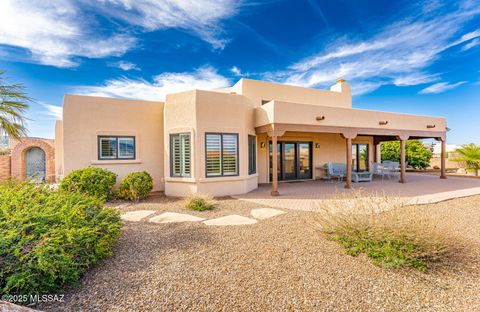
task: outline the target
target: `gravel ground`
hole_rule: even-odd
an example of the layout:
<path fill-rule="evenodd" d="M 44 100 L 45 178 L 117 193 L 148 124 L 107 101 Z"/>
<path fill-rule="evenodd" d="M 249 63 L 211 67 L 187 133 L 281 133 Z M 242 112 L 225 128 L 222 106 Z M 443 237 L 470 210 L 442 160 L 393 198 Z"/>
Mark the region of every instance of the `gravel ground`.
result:
<path fill-rule="evenodd" d="M 209 311 L 276 311 L 280 310 L 391 311 L 480 311 L 480 196 L 476 196 L 406 209 L 405 213 L 425 213 L 438 221 L 438 226 L 452 233 L 452 239 L 459 240 L 460 252 L 424 273 L 413 270 L 388 270 L 374 266 L 365 256 L 353 257 L 346 255 L 339 245 L 320 236 L 312 221 L 313 213 L 295 211 L 248 226 L 208 227 L 200 223 L 168 224 L 151 224 L 147 222 L 126 223 L 118 249 L 113 257 L 88 273 L 82 281 L 82 287 L 68 290 L 64 302 L 36 307 L 48 311 L 176 311 L 180 310 Z M 134 206 L 119 205 L 121 210 L 148 209 L 161 211 L 187 212 L 180 201 L 158 196 Z M 206 218 L 233 213 L 248 216 L 250 209 L 259 206 L 231 199 L 219 200 L 219 206 L 214 212 L 189 212 Z"/>

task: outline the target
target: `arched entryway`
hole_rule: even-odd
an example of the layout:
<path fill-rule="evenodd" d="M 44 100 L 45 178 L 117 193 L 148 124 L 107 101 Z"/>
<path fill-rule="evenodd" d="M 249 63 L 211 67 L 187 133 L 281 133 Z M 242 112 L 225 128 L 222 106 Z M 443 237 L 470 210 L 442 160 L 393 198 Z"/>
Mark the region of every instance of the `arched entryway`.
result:
<path fill-rule="evenodd" d="M 25 158 L 25 172 L 26 178 L 31 179 L 42 181 L 45 181 L 46 175 L 46 157 L 45 153 L 41 148 L 37 147 L 32 147 L 26 151 Z"/>
<path fill-rule="evenodd" d="M 55 181 L 54 145 L 52 141 L 46 139 L 32 138 L 24 138 L 22 141 L 15 145 L 12 151 L 11 162 L 11 176 L 20 180 L 27 178 L 31 178 L 46 181 Z"/>

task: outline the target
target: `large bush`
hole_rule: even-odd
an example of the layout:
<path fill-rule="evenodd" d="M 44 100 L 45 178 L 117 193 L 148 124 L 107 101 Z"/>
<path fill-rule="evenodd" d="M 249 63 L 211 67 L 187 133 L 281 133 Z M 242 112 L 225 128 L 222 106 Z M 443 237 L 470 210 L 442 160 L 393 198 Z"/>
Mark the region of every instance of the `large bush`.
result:
<path fill-rule="evenodd" d="M 78 192 L 96 197 L 102 199 L 107 200 L 113 197 L 117 174 L 114 173 L 105 169 L 90 167 L 73 171 L 65 177 L 63 179 L 60 184 L 60 190 L 72 192 Z"/>
<path fill-rule="evenodd" d="M 420 169 L 426 169 L 429 165 L 432 155 L 431 151 L 426 148 L 419 140 L 408 140 L 406 143 L 406 160 L 409 166 Z M 400 142 L 396 141 L 391 141 L 387 142 L 381 142 L 381 157 L 382 161 L 387 160 L 393 161 L 400 162 Z"/>
<path fill-rule="evenodd" d="M 118 212 L 103 206 L 103 200 L 78 193 L 71 193 L 60 191 L 55 191 L 45 185 L 32 184 L 27 182 L 18 183 L 10 181 L 0 184 L 0 287 L 1 293 L 10 294 L 43 294 L 57 292 L 66 284 L 75 283 L 86 270 L 94 265 L 100 260 L 111 255 L 113 247 L 121 231 L 121 221 Z"/>
<path fill-rule="evenodd" d="M 152 191 L 153 187 L 153 182 L 152 178 L 149 173 L 145 172 L 134 172 L 127 175 L 124 178 L 121 182 L 117 191 L 117 197 L 127 200 L 133 200 L 138 201 L 139 199 L 143 199 Z"/>

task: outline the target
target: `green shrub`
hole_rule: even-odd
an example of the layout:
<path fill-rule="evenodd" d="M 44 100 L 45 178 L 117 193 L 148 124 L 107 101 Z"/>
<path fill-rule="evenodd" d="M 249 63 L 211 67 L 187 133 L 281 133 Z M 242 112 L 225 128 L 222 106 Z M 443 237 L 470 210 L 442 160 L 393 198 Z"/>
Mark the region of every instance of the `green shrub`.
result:
<path fill-rule="evenodd" d="M 129 200 L 134 201 L 132 200 L 138 201 L 139 199 L 143 199 L 152 191 L 153 187 L 153 182 L 152 178 L 149 173 L 145 172 L 136 172 L 130 173 L 124 177 L 124 178 L 121 182 L 117 191 L 117 196 L 122 199 Z"/>
<path fill-rule="evenodd" d="M 9 181 L 0 184 L 0 289 L 2 293 L 13 294 L 45 294 L 60 291 L 63 286 L 77 282 L 83 273 L 99 261 L 111 255 L 112 249 L 121 231 L 121 221 L 118 213 L 110 208 L 105 208 L 101 199 L 79 193 L 72 193 L 52 190 L 48 185 Z"/>
<path fill-rule="evenodd" d="M 210 210 L 214 208 L 215 208 L 215 202 L 210 195 L 197 193 L 193 193 L 195 194 L 192 194 L 188 197 L 187 198 L 185 202 L 185 207 L 192 210 L 201 211 Z"/>
<path fill-rule="evenodd" d="M 108 200 L 113 197 L 117 174 L 114 173 L 105 169 L 99 168 L 88 167 L 86 168 L 73 171 L 63 178 L 60 184 L 60 190 L 72 192 L 78 192 L 96 197 L 101 199 Z"/>
<path fill-rule="evenodd" d="M 363 197 L 358 193 L 354 193 L 353 198 L 325 201 L 319 204 L 322 208 L 316 219 L 322 233 L 328 238 L 337 242 L 344 247 L 347 253 L 353 256 L 357 256 L 362 253 L 369 257 L 375 265 L 387 268 L 393 268 L 410 267 L 421 270 L 425 270 L 429 264 L 439 260 L 452 250 L 452 245 L 453 238 L 438 228 L 435 222 L 419 212 L 417 208 L 413 214 L 408 213 L 401 200 L 389 197 L 377 197 L 369 196 Z"/>
<path fill-rule="evenodd" d="M 405 147 L 406 153 L 405 157 L 408 164 L 414 168 L 422 169 L 426 169 L 429 165 L 432 155 L 431 151 L 426 148 L 419 140 L 408 140 Z M 391 141 L 387 142 L 381 142 L 381 157 L 382 161 L 387 160 L 393 161 L 400 162 L 400 142 L 396 141 Z"/>

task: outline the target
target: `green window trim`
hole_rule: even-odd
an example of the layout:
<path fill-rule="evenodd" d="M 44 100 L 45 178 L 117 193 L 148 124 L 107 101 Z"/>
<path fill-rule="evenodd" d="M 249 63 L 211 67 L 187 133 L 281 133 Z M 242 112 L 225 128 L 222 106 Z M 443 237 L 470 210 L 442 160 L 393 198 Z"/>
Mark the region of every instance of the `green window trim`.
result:
<path fill-rule="evenodd" d="M 256 136 L 252 135 L 248 135 L 248 173 L 249 175 L 256 174 Z"/>
<path fill-rule="evenodd" d="M 170 134 L 170 177 L 191 177 L 191 138 L 190 133 L 178 133 L 176 134 Z"/>

